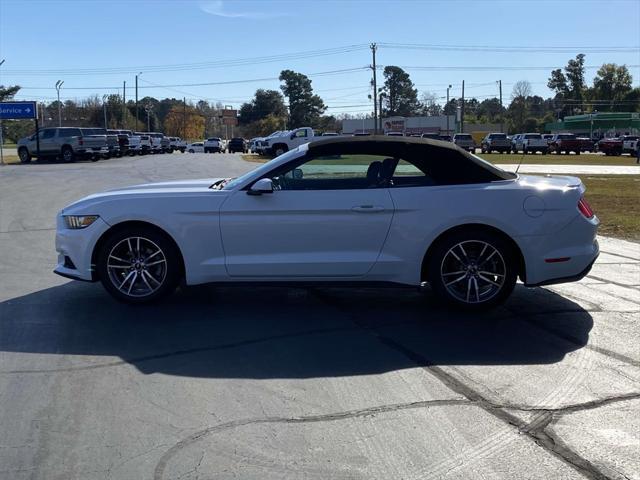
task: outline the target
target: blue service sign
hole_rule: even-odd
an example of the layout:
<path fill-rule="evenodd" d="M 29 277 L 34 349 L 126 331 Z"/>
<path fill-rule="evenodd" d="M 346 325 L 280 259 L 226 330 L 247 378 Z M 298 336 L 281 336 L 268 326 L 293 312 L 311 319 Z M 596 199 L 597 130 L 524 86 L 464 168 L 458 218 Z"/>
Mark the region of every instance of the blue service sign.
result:
<path fill-rule="evenodd" d="M 0 119 L 33 119 L 37 118 L 37 111 L 36 102 L 0 102 Z"/>

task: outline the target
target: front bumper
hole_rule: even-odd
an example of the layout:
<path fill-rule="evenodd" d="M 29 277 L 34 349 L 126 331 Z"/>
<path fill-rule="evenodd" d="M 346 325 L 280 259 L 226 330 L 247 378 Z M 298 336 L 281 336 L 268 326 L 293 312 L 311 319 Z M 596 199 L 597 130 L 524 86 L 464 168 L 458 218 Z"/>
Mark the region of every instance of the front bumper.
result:
<path fill-rule="evenodd" d="M 88 281 L 95 281 L 96 277 L 92 263 L 92 258 L 93 250 L 99 238 L 111 227 L 99 217 L 93 224 L 86 228 L 74 230 L 67 228 L 60 213 L 56 218 L 57 227 L 55 243 L 55 247 L 58 254 L 58 259 L 54 272 L 64 277 Z"/>

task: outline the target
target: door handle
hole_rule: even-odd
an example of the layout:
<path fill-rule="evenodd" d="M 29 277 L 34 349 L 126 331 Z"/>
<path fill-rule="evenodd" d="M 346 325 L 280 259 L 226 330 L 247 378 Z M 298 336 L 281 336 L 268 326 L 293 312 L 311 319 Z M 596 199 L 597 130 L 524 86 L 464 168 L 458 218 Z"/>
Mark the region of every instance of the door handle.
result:
<path fill-rule="evenodd" d="M 356 206 L 352 207 L 352 211 L 363 213 L 371 213 L 382 212 L 386 209 L 382 206 L 370 205 L 358 205 L 360 206 Z"/>

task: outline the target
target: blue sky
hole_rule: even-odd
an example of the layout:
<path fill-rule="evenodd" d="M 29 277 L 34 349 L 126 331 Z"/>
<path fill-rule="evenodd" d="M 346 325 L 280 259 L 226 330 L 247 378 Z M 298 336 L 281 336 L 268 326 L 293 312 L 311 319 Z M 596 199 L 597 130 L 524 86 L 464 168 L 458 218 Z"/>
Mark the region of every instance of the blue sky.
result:
<path fill-rule="evenodd" d="M 586 65 L 609 63 L 640 65 L 640 0 L 577 1 L 461 1 L 391 0 L 384 1 L 290 0 L 154 0 L 0 0 L 0 59 L 7 60 L 0 68 L 0 84 L 19 84 L 25 87 L 17 98 L 49 101 L 55 99 L 55 80 L 64 80 L 61 98 L 82 98 L 90 95 L 121 92 L 123 80 L 127 82 L 127 98 L 133 98 L 134 75 L 141 70 L 139 96 L 171 97 L 217 101 L 236 106 L 251 98 L 257 88 L 278 88 L 277 74 L 285 67 L 308 74 L 341 70 L 350 71 L 311 77 L 314 88 L 330 107 L 328 114 L 370 112 L 367 97 L 371 72 L 363 68 L 372 63 L 368 43 L 473 46 L 477 49 L 397 48 L 380 45 L 377 64 L 406 66 L 419 91 L 445 97 L 447 85 L 452 83 L 451 96 L 459 96 L 462 79 L 466 80 L 466 95 L 481 99 L 497 95 L 496 80 L 502 79 L 504 100 L 508 101 L 514 83 L 519 80 L 531 81 L 534 93 L 547 97 L 552 93 L 545 87 L 550 69 L 513 69 L 517 67 L 560 67 L 579 52 L 586 53 Z M 263 81 L 196 86 L 154 87 L 160 85 L 231 82 L 267 78 Z M 205 63 L 204 68 L 157 68 L 161 65 Z M 276 56 L 273 62 L 242 61 L 240 65 L 227 65 L 231 61 Z M 286 54 L 312 51 L 324 54 L 304 58 L 289 58 Z M 628 51 L 594 51 L 594 47 L 626 47 Z M 635 86 L 640 84 L 640 67 L 631 68 Z M 496 70 L 460 70 L 471 67 L 490 67 Z M 590 84 L 596 69 L 587 69 L 587 77 Z M 336 48 L 340 53 L 323 52 L 317 51 Z"/>

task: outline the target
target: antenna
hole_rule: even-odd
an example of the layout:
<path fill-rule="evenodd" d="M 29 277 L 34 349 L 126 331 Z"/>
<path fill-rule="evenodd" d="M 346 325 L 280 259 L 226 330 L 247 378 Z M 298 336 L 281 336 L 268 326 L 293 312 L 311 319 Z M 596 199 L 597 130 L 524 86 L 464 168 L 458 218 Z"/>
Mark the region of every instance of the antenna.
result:
<path fill-rule="evenodd" d="M 525 150 L 523 147 L 523 152 L 521 158 L 515 171 L 516 175 L 518 173 L 519 169 L 523 162 L 525 155 Z"/>

